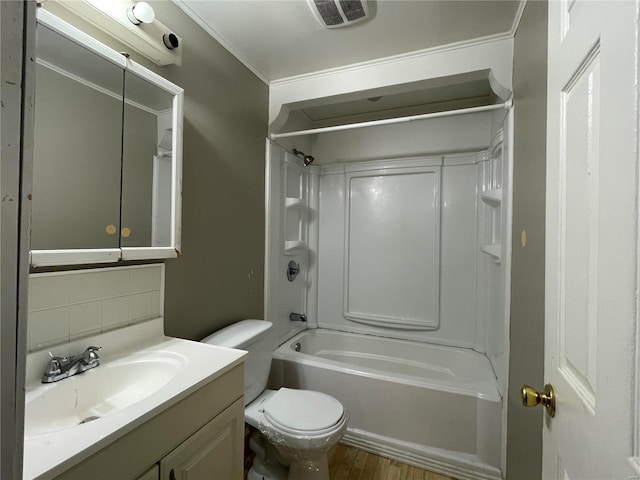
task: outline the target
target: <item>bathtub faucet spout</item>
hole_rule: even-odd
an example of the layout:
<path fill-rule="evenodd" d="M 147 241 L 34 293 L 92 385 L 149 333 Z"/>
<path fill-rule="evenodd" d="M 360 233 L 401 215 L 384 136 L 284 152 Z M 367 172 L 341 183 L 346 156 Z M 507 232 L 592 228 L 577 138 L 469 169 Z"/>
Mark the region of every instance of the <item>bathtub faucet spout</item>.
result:
<path fill-rule="evenodd" d="M 306 316 L 305 314 L 295 313 L 290 313 L 289 319 L 291 320 L 289 321 L 295 321 L 306 322 L 307 320 Z"/>

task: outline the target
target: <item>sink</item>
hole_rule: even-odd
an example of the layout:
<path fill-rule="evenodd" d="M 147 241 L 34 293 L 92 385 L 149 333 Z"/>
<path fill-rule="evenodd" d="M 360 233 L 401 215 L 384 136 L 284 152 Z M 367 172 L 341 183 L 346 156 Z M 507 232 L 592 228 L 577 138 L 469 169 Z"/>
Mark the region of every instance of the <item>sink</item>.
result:
<path fill-rule="evenodd" d="M 51 384 L 41 384 L 27 391 L 25 402 L 25 437 L 32 437 L 71 428 L 101 419 L 137 403 L 150 396 L 164 387 L 183 370 L 187 362 L 183 356 L 170 352 L 154 352 L 146 355 L 135 355 L 104 363 L 96 368 Z"/>

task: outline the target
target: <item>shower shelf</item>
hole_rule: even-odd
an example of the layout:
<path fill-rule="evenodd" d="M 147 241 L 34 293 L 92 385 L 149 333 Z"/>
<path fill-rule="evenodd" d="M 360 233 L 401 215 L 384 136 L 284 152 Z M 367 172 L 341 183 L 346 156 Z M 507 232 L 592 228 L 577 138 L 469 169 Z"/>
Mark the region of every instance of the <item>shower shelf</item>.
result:
<path fill-rule="evenodd" d="M 497 207 L 501 204 L 502 200 L 502 189 L 494 189 L 492 190 L 488 190 L 482 193 L 481 194 L 481 198 L 483 202 L 491 206 Z"/>
<path fill-rule="evenodd" d="M 501 245 L 497 245 L 493 244 L 495 245 L 482 245 L 481 247 L 481 251 L 493 258 L 497 261 L 499 262 L 501 258 Z"/>
<path fill-rule="evenodd" d="M 289 209 L 298 208 L 304 207 L 304 203 L 302 199 L 293 197 L 286 197 L 285 200 L 285 207 Z"/>
<path fill-rule="evenodd" d="M 287 255 L 292 255 L 297 253 L 301 250 L 302 250 L 306 247 L 306 243 L 303 241 L 285 241 L 284 244 L 284 254 Z"/>

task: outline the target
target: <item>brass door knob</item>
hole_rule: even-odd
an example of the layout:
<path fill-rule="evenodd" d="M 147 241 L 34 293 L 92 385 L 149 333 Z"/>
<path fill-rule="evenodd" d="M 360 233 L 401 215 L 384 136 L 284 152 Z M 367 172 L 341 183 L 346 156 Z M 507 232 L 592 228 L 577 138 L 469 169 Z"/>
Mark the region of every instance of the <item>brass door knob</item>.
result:
<path fill-rule="evenodd" d="M 532 387 L 524 384 L 521 390 L 521 396 L 522 402 L 525 407 L 534 407 L 541 404 L 546 408 L 548 414 L 552 417 L 554 417 L 556 412 L 556 399 L 552 384 L 546 384 L 544 392 L 542 394 Z"/>

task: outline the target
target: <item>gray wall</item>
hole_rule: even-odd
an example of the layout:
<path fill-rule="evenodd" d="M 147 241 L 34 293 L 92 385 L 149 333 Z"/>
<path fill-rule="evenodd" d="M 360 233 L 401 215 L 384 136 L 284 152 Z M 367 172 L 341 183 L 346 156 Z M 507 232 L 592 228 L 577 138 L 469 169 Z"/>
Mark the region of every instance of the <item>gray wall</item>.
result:
<path fill-rule="evenodd" d="M 165 328 L 168 335 L 199 339 L 214 330 L 243 318 L 263 318 L 264 232 L 264 165 L 268 115 L 268 87 L 170 1 L 157 0 L 151 2 L 158 20 L 174 30 L 182 39 L 183 53 L 182 66 L 152 67 L 156 72 L 185 89 L 183 160 L 182 257 L 166 262 Z"/>
<path fill-rule="evenodd" d="M 519 390 L 524 382 L 541 389 L 543 385 L 544 317 L 545 206 L 546 142 L 547 8 L 547 1 L 528 1 L 516 35 L 514 54 L 515 147 L 514 166 L 512 284 L 511 301 L 511 329 L 507 451 L 507 479 L 520 480 L 541 479 L 543 408 L 527 409 L 520 404 Z M 521 235 L 526 229 L 527 239 L 526 246 L 522 248 Z"/>
<path fill-rule="evenodd" d="M 90 26 L 74 21 L 75 25 L 118 51 L 130 51 L 132 58 L 185 89 L 183 149 L 182 257 L 166 262 L 165 331 L 169 335 L 198 340 L 212 331 L 243 318 L 263 318 L 264 232 L 264 165 L 268 115 L 268 87 L 185 14 L 173 2 L 156 0 L 149 2 L 155 10 L 157 19 L 182 37 L 182 66 L 159 67 Z"/>

